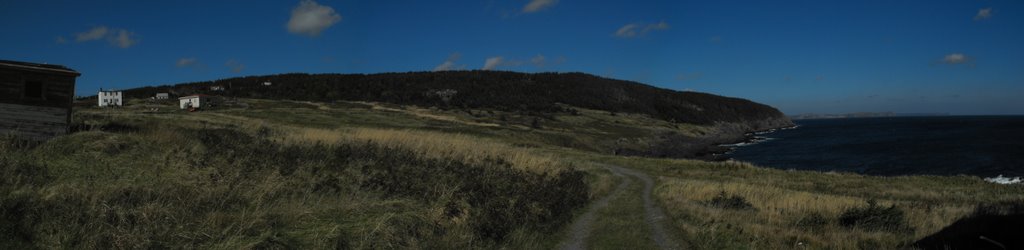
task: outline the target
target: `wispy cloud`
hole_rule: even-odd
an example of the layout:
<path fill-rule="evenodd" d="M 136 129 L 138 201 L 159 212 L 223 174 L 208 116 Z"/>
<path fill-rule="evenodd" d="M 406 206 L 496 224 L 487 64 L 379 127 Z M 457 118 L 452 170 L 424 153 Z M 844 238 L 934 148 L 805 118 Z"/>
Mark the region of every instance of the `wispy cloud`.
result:
<path fill-rule="evenodd" d="M 535 66 L 539 68 L 542 68 L 546 66 L 547 60 L 542 54 L 539 54 L 531 58 L 531 63 Z"/>
<path fill-rule="evenodd" d="M 197 66 L 199 61 L 195 58 L 181 58 L 179 59 L 178 59 L 175 65 L 180 68 Z"/>
<path fill-rule="evenodd" d="M 121 48 L 128 48 L 138 43 L 138 39 L 134 37 L 135 33 L 122 29 L 117 31 L 117 35 L 110 38 L 111 43 Z"/>
<path fill-rule="evenodd" d="M 75 41 L 80 43 L 106 39 L 111 45 L 122 48 L 128 48 L 136 45 L 139 41 L 134 32 L 129 31 L 124 29 L 112 28 L 105 26 L 97 26 L 87 31 L 81 32 L 75 34 Z M 59 43 L 65 43 L 68 41 L 62 36 L 58 36 L 57 41 Z"/>
<path fill-rule="evenodd" d="M 965 54 L 961 53 L 952 53 L 944 56 L 936 62 L 932 64 L 962 65 L 963 65 L 969 68 L 976 68 L 975 58 Z"/>
<path fill-rule="evenodd" d="M 974 19 L 976 21 L 988 19 L 992 17 L 992 8 L 981 8 L 983 9 L 979 9 Z"/>
<path fill-rule="evenodd" d="M 63 36 L 58 36 L 55 38 L 55 42 L 58 44 L 64 44 L 68 42 L 68 40 Z"/>
<path fill-rule="evenodd" d="M 558 3 L 558 0 L 531 0 L 523 9 L 523 13 L 531 13 L 540 11 L 551 7 Z"/>
<path fill-rule="evenodd" d="M 941 62 L 947 64 L 962 64 L 967 63 L 972 60 L 971 59 L 970 57 L 964 54 L 960 53 L 953 53 L 951 54 L 945 55 L 941 61 Z"/>
<path fill-rule="evenodd" d="M 670 29 L 672 27 L 664 21 L 660 21 L 662 22 L 648 24 L 640 23 L 635 23 L 627 24 L 621 27 L 616 31 L 614 35 L 618 37 L 625 38 L 629 38 L 646 35 L 648 33 L 652 31 L 657 31 Z"/>
<path fill-rule="evenodd" d="M 460 70 L 465 69 L 465 65 L 457 65 L 456 63 L 461 57 L 461 53 L 455 52 L 448 57 L 443 63 L 435 67 L 432 71 L 439 71 Z"/>
<path fill-rule="evenodd" d="M 75 41 L 79 42 L 83 42 L 97 40 L 104 38 L 109 32 L 109 28 L 105 26 L 97 26 L 87 31 L 78 33 L 77 32 Z"/>
<path fill-rule="evenodd" d="M 334 9 L 328 6 L 321 5 L 314 1 L 310 0 L 304 0 L 292 10 L 290 19 L 287 24 L 287 29 L 290 33 L 314 37 L 318 36 L 326 29 L 340 21 L 342 18 Z"/>
<path fill-rule="evenodd" d="M 634 37 L 638 35 L 637 30 L 638 24 L 627 24 L 616 31 L 615 35 L 619 37 Z"/>
<path fill-rule="evenodd" d="M 485 70 L 493 70 L 497 68 L 498 66 L 502 65 L 504 61 L 504 57 L 498 56 L 496 57 L 487 58 L 484 65 L 482 69 Z"/>
<path fill-rule="evenodd" d="M 235 73 L 239 73 L 245 69 L 247 65 L 242 64 L 236 60 L 232 59 L 226 62 L 225 65 L 229 68 L 231 72 Z"/>

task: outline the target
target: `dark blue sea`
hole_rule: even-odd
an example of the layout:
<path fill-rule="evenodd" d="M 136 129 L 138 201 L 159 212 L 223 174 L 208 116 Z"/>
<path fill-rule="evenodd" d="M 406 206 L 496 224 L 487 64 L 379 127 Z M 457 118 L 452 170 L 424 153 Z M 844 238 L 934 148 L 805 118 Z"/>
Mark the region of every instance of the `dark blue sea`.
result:
<path fill-rule="evenodd" d="M 762 166 L 784 169 L 852 172 L 870 175 L 956 175 L 961 174 L 985 177 L 1017 177 L 1024 176 L 1024 116 L 942 116 L 938 117 L 904 117 L 796 120 L 797 128 L 754 134 L 758 141 L 737 147 L 725 156 L 738 160 L 750 162 Z"/>

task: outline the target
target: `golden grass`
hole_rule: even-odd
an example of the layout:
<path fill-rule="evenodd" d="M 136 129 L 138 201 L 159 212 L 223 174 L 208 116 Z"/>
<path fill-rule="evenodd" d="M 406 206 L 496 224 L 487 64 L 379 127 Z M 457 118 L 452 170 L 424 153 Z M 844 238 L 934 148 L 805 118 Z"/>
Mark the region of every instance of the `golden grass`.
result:
<path fill-rule="evenodd" d="M 837 217 L 847 208 L 859 205 L 864 201 L 853 197 L 817 194 L 783 189 L 769 186 L 758 186 L 741 183 L 725 183 L 664 177 L 659 180 L 661 184 L 654 194 L 673 216 L 687 219 L 677 221 L 680 228 L 695 235 L 735 233 L 749 238 L 745 240 L 762 247 L 774 246 L 782 248 L 791 244 L 835 242 L 844 240 L 849 235 L 836 232 L 842 230 L 833 225 L 826 225 L 820 233 L 810 233 L 792 229 L 794 224 L 805 215 L 815 213 L 831 218 Z M 755 211 L 723 209 L 709 206 L 705 203 L 722 192 L 745 197 L 757 210 Z M 705 247 L 716 247 L 708 242 L 700 242 L 711 240 L 697 238 L 693 245 Z M 788 239 L 794 239 L 799 242 L 784 242 Z"/>
<path fill-rule="evenodd" d="M 528 149 L 515 147 L 504 143 L 466 135 L 426 131 L 362 128 L 328 129 L 304 128 L 286 128 L 280 139 L 287 143 L 304 143 L 315 142 L 333 144 L 371 141 L 386 146 L 410 149 L 424 156 L 436 159 L 456 160 L 466 162 L 484 162 L 485 160 L 502 159 L 518 169 L 542 173 L 551 172 L 556 172 L 566 169 L 570 166 L 568 162 L 554 157 L 539 154 Z"/>

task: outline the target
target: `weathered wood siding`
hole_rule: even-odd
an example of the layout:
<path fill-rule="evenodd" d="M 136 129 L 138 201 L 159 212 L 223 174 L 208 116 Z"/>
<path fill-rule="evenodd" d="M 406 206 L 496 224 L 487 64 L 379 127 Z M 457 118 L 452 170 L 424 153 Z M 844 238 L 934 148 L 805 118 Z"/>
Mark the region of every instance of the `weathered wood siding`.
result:
<path fill-rule="evenodd" d="M 15 134 L 32 139 L 46 139 L 67 133 L 71 117 L 71 107 L 73 100 L 75 80 L 77 73 L 73 74 L 32 69 L 23 69 L 15 67 L 0 67 L 0 134 Z M 41 96 L 26 96 L 26 85 L 41 85 Z"/>
<path fill-rule="evenodd" d="M 73 76 L 58 74 L 49 74 L 42 72 L 27 71 L 5 68 L 0 68 L 0 103 L 17 104 L 36 106 L 57 107 L 61 107 L 65 108 L 70 107 L 73 99 L 75 79 Z M 24 98 L 24 89 L 26 82 L 35 82 L 43 85 L 43 98 Z"/>
<path fill-rule="evenodd" d="M 67 117 L 69 110 L 64 108 L 32 106 L 24 105 L 0 103 L 0 134 L 7 134 L 11 133 L 34 139 L 45 139 L 56 136 L 63 135 L 67 132 L 68 124 Z"/>

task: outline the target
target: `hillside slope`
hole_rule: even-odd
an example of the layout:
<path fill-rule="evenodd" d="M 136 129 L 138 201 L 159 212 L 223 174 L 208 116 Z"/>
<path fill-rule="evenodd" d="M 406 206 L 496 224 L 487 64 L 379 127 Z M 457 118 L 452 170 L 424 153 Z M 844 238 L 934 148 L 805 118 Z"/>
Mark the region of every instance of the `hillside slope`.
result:
<path fill-rule="evenodd" d="M 704 125 L 727 123 L 742 124 L 743 130 L 761 130 L 791 125 L 790 120 L 775 108 L 743 99 L 726 97 L 703 93 L 674 91 L 628 81 L 610 79 L 582 73 L 538 73 L 534 74 L 497 71 L 450 71 L 368 74 L 287 74 L 233 78 L 126 90 L 127 97 L 144 98 L 159 92 L 169 92 L 180 95 L 197 94 L 218 94 L 236 97 L 330 102 L 337 100 L 382 102 L 427 107 L 466 109 L 488 109 L 525 112 L 574 112 L 558 104 L 614 112 L 646 114 L 670 122 Z M 210 86 L 223 86 L 225 91 L 212 91 Z"/>

